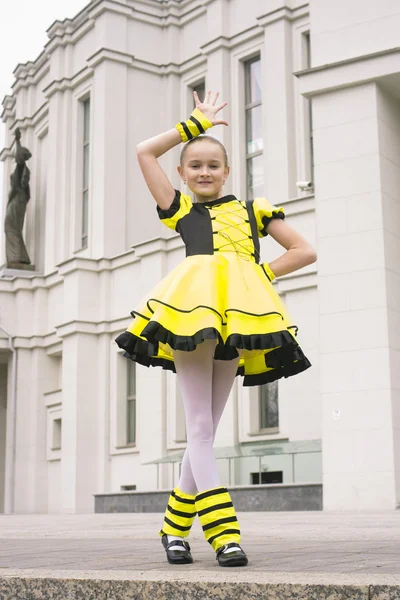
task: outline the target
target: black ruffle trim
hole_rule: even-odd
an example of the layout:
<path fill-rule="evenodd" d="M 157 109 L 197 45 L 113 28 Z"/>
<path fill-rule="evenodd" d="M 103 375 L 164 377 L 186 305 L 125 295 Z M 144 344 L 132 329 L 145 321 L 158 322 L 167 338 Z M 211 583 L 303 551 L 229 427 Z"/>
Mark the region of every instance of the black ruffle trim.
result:
<path fill-rule="evenodd" d="M 264 237 L 268 236 L 267 228 L 270 222 L 274 219 L 285 219 L 285 214 L 281 212 L 274 212 L 271 217 L 266 216 L 266 215 L 262 217 L 263 228 L 261 232 L 263 236 Z"/>
<path fill-rule="evenodd" d="M 207 339 L 216 339 L 222 341 L 219 332 L 214 328 L 205 328 L 197 332 L 192 336 L 182 336 L 174 334 L 159 323 L 155 321 L 150 321 L 146 326 L 141 335 L 147 339 L 151 343 L 160 343 L 167 344 L 174 350 L 178 350 L 190 352 L 195 350 L 198 345 Z"/>
<path fill-rule="evenodd" d="M 156 209 L 160 220 L 173 217 L 178 211 L 180 207 L 180 201 L 181 193 L 179 190 L 175 190 L 175 195 L 173 200 L 169 208 L 165 210 L 161 209 L 157 204 Z"/>
<path fill-rule="evenodd" d="M 243 386 L 250 386 L 261 385 L 302 372 L 312 365 L 290 333 L 286 330 L 274 333 L 246 335 L 231 334 L 224 345 L 218 331 L 213 328 L 207 328 L 199 331 L 193 336 L 177 336 L 156 322 L 150 321 L 144 330 L 142 335 L 147 337 L 147 341 L 137 337 L 127 331 L 118 336 L 115 341 L 119 347 L 125 350 L 124 356 L 146 367 L 157 366 L 169 371 L 176 372 L 173 360 L 155 357 L 158 353 L 159 343 L 167 344 L 174 350 L 192 351 L 206 339 L 218 339 L 214 355 L 215 360 L 232 360 L 238 356 L 237 349 L 258 350 L 275 349 L 265 355 L 266 366 L 273 370 L 255 375 L 245 375 L 243 366 L 239 368 L 236 374 L 244 377 Z"/>
<path fill-rule="evenodd" d="M 237 376 L 238 375 L 244 376 L 243 386 L 247 387 L 254 386 L 264 385 L 283 378 L 287 378 L 302 372 L 312 366 L 310 362 L 304 355 L 303 359 L 281 368 L 255 375 L 244 375 L 244 371 L 243 367 L 238 368 Z"/>

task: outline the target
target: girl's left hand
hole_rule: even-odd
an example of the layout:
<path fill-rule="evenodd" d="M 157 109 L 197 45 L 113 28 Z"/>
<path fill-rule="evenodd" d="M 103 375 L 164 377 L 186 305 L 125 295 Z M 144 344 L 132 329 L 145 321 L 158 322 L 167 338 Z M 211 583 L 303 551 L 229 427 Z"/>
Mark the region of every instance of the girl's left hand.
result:
<path fill-rule="evenodd" d="M 228 126 L 228 122 L 224 120 L 220 120 L 216 118 L 216 113 L 218 112 L 228 104 L 226 101 L 216 106 L 216 102 L 220 92 L 216 92 L 212 101 L 211 100 L 211 91 L 208 91 L 203 102 L 200 102 L 198 95 L 196 91 L 194 91 L 193 94 L 197 109 L 201 111 L 213 125 L 213 126 L 222 124 Z"/>

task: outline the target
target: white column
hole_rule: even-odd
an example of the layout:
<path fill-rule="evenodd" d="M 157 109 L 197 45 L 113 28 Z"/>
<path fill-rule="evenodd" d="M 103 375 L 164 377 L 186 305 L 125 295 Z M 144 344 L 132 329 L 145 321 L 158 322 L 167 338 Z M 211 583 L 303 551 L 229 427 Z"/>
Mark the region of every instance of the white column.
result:
<path fill-rule="evenodd" d="M 394 509 L 396 505 L 394 457 L 393 453 L 394 415 L 391 370 L 395 373 L 394 363 L 398 358 L 398 350 L 392 350 L 388 329 L 388 304 L 391 300 L 386 288 L 385 267 L 389 267 L 385 254 L 387 238 L 383 225 L 384 183 L 379 131 L 379 99 L 377 85 L 372 83 L 315 96 L 313 102 L 315 153 L 316 209 L 318 242 L 321 378 L 323 433 L 323 477 L 325 509 Z"/>
<path fill-rule="evenodd" d="M 215 49 L 208 49 L 207 64 L 206 90 L 219 91 L 218 102 L 228 101 L 228 105 L 219 113 L 220 117 L 228 122 L 229 126 L 220 125 L 210 130 L 209 133 L 220 140 L 224 145 L 230 157 L 231 151 L 231 138 L 233 134 L 234 125 L 231 121 L 230 97 L 231 93 L 230 74 L 231 70 L 230 59 L 230 51 L 222 44 L 217 43 Z"/>
<path fill-rule="evenodd" d="M 140 462 L 145 463 L 159 458 L 167 454 L 166 445 L 167 436 L 166 399 L 167 393 L 165 375 L 160 367 L 151 367 L 147 368 L 137 365 L 137 443 L 140 453 Z M 147 294 L 166 274 L 166 257 L 164 251 L 152 253 L 141 255 L 140 246 L 137 250 L 137 256 L 141 258 L 140 280 L 137 282 L 143 294 Z M 134 477 L 138 484 L 138 489 L 156 489 L 157 483 L 157 473 L 156 466 L 141 469 Z M 161 465 L 160 470 L 160 487 L 169 489 L 171 485 L 171 465 Z"/>
<path fill-rule="evenodd" d="M 209 133 L 220 140 L 225 146 L 229 157 L 231 153 L 231 141 L 233 125 L 231 121 L 231 61 L 230 50 L 227 43 L 229 32 L 229 5 L 228 0 L 207 0 L 207 36 L 210 41 L 205 43 L 201 48 L 203 52 L 207 57 L 207 65 L 206 90 L 219 91 L 218 102 L 227 101 L 228 105 L 219 113 L 220 117 L 228 122 L 229 126 L 220 125 L 210 130 Z"/>
<path fill-rule="evenodd" d="M 91 171 L 89 217 L 91 256 L 96 258 L 104 256 L 108 257 L 122 253 L 127 249 L 125 225 L 126 219 L 126 202 L 138 201 L 137 198 L 127 198 L 127 165 L 126 152 L 129 133 L 127 129 L 127 65 L 105 60 L 96 66 L 93 89 L 93 102 L 91 128 Z"/>
<path fill-rule="evenodd" d="M 65 225 L 61 220 L 60 202 L 63 166 L 67 161 L 66 150 L 66 137 L 64 113 L 65 109 L 64 92 L 57 91 L 49 98 L 49 122 L 52 126 L 49 128 L 47 148 L 48 152 L 48 169 L 46 199 L 45 248 L 45 273 L 52 272 L 62 255 L 58 239 L 62 239 L 61 230 Z"/>
<path fill-rule="evenodd" d="M 0 514 L 4 512 L 5 504 L 5 495 L 6 487 L 5 483 L 6 479 L 6 438 L 7 432 L 6 428 L 7 424 L 7 402 L 8 398 L 7 389 L 7 379 L 8 365 L 3 363 L 0 367 Z"/>
<path fill-rule="evenodd" d="M 262 61 L 262 79 L 263 83 L 262 96 L 265 148 L 264 146 L 265 188 L 266 195 L 275 203 L 285 199 L 297 196 L 296 181 L 296 159 L 295 150 L 296 146 L 295 133 L 292 50 L 292 23 L 283 17 L 287 14 L 282 11 L 282 18 L 270 22 L 269 15 L 257 20 L 265 31 Z"/>
<path fill-rule="evenodd" d="M 94 509 L 94 502 L 93 495 L 96 491 L 98 483 L 98 467 L 99 461 L 97 440 L 98 439 L 99 415 L 97 396 L 99 391 L 99 378 L 100 366 L 97 353 L 98 349 L 97 336 L 83 333 L 76 333 L 63 338 L 63 370 L 62 374 L 63 388 L 62 438 L 61 485 L 61 513 L 91 513 Z"/>
<path fill-rule="evenodd" d="M 43 394 L 46 389 L 46 377 L 48 357 L 43 349 L 37 348 L 31 350 L 19 347 L 18 352 L 16 409 L 17 415 L 15 446 L 15 503 L 14 507 L 15 513 L 47 513 L 47 470 L 46 447 L 47 438 L 46 431 L 46 410 L 43 398 Z M 7 426 L 12 427 L 10 421 Z"/>
<path fill-rule="evenodd" d="M 400 251 L 400 127 L 399 119 L 400 109 L 400 101 L 381 88 L 377 88 L 377 110 L 380 159 L 380 169 L 382 201 L 382 208 L 385 261 L 385 273 L 387 302 L 386 306 L 389 349 L 389 358 L 391 393 L 391 412 L 389 416 L 392 422 L 396 498 L 397 505 L 400 504 L 400 356 L 400 267 L 399 263 Z"/>

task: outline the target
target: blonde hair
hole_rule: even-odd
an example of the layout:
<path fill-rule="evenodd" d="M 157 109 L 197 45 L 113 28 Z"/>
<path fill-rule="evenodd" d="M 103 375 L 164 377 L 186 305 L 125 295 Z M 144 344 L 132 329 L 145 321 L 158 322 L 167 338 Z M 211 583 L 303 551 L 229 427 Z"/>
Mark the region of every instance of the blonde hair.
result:
<path fill-rule="evenodd" d="M 224 159 L 225 167 L 229 167 L 228 155 L 225 146 L 216 138 L 212 136 L 208 135 L 200 135 L 190 140 L 183 146 L 180 156 L 180 163 L 182 167 L 183 165 L 184 157 L 188 146 L 203 140 L 211 142 L 220 147 L 224 155 Z"/>

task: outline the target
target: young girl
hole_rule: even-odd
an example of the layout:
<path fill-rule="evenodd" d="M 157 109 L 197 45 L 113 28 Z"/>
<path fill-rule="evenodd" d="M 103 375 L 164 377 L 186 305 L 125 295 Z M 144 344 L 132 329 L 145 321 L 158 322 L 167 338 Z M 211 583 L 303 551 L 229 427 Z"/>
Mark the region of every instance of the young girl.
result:
<path fill-rule="evenodd" d="M 202 134 L 212 126 L 229 124 L 215 115 L 228 103 L 217 104 L 218 92 L 212 99 L 209 91 L 202 103 L 194 91 L 196 107 L 188 121 L 179 123 L 172 129 L 139 144 L 137 148 L 138 161 L 149 189 L 156 202 L 159 217 L 166 226 L 179 233 L 186 247 L 186 258 L 149 293 L 132 313 L 134 319 L 129 329 L 117 338 L 118 345 L 125 350 L 125 356 L 145 366 L 158 366 L 176 372 L 184 404 L 187 433 L 187 444 L 178 485 L 171 493 L 160 534 L 170 564 L 192 563 L 190 547 L 186 540 L 197 512 L 206 539 L 215 551 L 219 566 L 245 566 L 249 560 L 240 546 L 240 529 L 229 492 L 220 483 L 213 448 L 215 433 L 236 375 L 244 376 L 244 386 L 259 385 L 296 374 L 311 366 L 296 340 L 297 328 L 271 282 L 277 276 L 288 274 L 317 260 L 315 252 L 302 236 L 284 222 L 284 208 L 272 206 L 266 198 L 258 198 L 247 202 L 225 194 L 223 188 L 230 171 L 226 149 L 217 139 Z M 181 142 L 188 142 L 183 146 L 178 172 L 193 194 L 194 200 L 174 188 L 156 159 Z M 273 262 L 260 264 L 259 238 L 269 234 L 287 251 Z"/>

